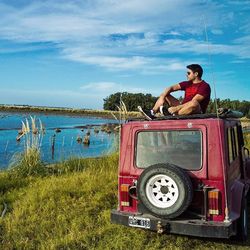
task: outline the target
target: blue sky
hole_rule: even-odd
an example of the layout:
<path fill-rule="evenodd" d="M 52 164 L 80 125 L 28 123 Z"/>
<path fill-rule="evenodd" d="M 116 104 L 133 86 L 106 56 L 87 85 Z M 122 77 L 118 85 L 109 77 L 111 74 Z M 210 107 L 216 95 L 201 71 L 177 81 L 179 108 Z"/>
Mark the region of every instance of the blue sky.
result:
<path fill-rule="evenodd" d="M 113 93 L 120 91 L 150 93 L 155 96 L 159 95 L 165 87 L 177 83 L 186 79 L 186 65 L 193 63 L 198 63 L 202 65 L 205 71 L 203 79 L 210 83 L 212 90 L 212 99 L 215 95 L 222 99 L 229 98 L 249 101 L 250 91 L 250 0 L 205 1 L 191 0 L 79 0 L 0 0 L 0 80 L 1 88 L 0 95 L 2 104 L 23 104 L 83 108 L 102 109 L 104 98 Z M 181 92 L 175 96 L 181 96 Z"/>

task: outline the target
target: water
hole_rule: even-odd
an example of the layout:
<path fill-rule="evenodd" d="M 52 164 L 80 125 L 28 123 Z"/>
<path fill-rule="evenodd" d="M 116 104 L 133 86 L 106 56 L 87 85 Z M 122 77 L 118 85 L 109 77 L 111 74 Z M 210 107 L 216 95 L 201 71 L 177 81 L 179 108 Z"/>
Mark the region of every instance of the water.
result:
<path fill-rule="evenodd" d="M 117 136 L 114 133 L 108 134 L 99 130 L 99 134 L 93 132 L 95 128 L 100 129 L 101 124 L 116 123 L 116 121 L 112 119 L 96 118 L 97 117 L 59 115 L 35 113 L 30 114 L 24 113 L 0 112 L 0 168 L 5 168 L 16 159 L 19 153 L 24 151 L 24 138 L 21 138 L 20 143 L 16 139 L 18 132 L 21 128 L 21 122 L 28 118 L 30 122 L 30 115 L 35 116 L 37 125 L 39 124 L 38 117 L 45 126 L 45 134 L 40 137 L 41 153 L 42 160 L 46 163 L 52 163 L 67 159 L 72 156 L 81 157 L 96 157 L 112 151 Z M 77 137 L 83 138 L 85 136 L 87 131 L 90 131 L 90 145 L 88 146 L 77 142 Z M 55 130 L 56 128 L 60 128 L 61 132 L 56 134 Z M 54 137 L 54 153 L 52 153 L 53 141 L 52 143 Z"/>

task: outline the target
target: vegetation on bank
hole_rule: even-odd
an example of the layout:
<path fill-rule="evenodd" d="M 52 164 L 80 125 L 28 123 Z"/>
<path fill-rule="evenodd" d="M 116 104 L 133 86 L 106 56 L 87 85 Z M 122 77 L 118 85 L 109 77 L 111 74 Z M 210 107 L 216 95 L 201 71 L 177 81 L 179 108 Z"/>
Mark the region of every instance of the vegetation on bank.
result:
<path fill-rule="evenodd" d="M 8 105 L 0 104 L 0 111 L 19 112 L 37 112 L 76 115 L 93 116 L 109 118 L 119 117 L 120 113 L 121 101 L 126 108 L 126 112 L 128 117 L 136 117 L 140 116 L 137 107 L 140 106 L 144 109 L 149 109 L 153 107 L 158 97 L 155 97 L 150 94 L 134 93 L 122 92 L 118 92 L 108 96 L 104 99 L 103 110 L 82 109 L 78 109 L 62 107 L 31 106 L 29 105 Z M 207 109 L 207 113 L 216 113 L 216 107 L 221 107 L 241 111 L 246 118 L 250 118 L 250 102 L 243 100 L 244 101 L 225 99 L 221 99 L 217 98 L 210 101 Z M 179 99 L 182 100 L 181 96 Z M 217 105 L 215 104 L 217 101 Z"/>
<path fill-rule="evenodd" d="M 110 223 L 110 210 L 117 208 L 117 175 L 118 153 L 98 158 L 86 159 L 71 159 L 61 163 L 45 166 L 40 161 L 36 151 L 25 150 L 22 161 L 9 170 L 0 173 L 0 209 L 1 213 L 0 224 L 0 241 L 1 249 L 226 249 L 249 249 L 250 241 L 250 235 L 246 243 L 239 243 L 227 240 L 202 239 L 190 237 L 173 235 L 158 235 L 153 232 L 116 225 Z M 249 145 L 250 139 L 250 133 L 245 133 L 246 144 Z M 34 153 L 34 157 L 27 157 L 26 153 L 30 154 Z"/>
<path fill-rule="evenodd" d="M 30 113 L 35 112 L 47 113 L 60 114 L 74 115 L 87 116 L 91 116 L 109 118 L 113 119 L 115 114 L 116 118 L 120 116 L 120 112 L 116 106 L 116 109 L 112 111 L 108 110 L 102 110 L 82 109 L 67 108 L 61 107 L 50 107 L 40 106 L 20 105 L 0 105 L 0 111 L 11 112 L 26 112 Z M 129 117 L 136 117 L 140 116 L 139 112 L 128 112 Z"/>

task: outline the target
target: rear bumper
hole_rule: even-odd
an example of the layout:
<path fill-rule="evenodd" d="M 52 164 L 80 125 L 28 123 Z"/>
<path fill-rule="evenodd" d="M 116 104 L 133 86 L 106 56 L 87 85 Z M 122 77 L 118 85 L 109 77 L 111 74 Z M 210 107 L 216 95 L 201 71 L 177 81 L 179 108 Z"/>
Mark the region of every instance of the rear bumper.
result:
<path fill-rule="evenodd" d="M 117 224 L 121 224 L 127 226 L 132 226 L 128 224 L 130 219 L 134 217 L 145 218 L 151 221 L 147 223 L 147 227 L 143 227 L 144 228 L 150 230 L 170 234 L 168 233 L 186 235 L 202 237 L 215 238 L 229 238 L 234 235 L 235 235 L 235 231 L 232 222 L 213 222 L 205 221 L 198 219 L 187 220 L 183 219 L 168 220 L 155 217 L 151 215 L 145 214 L 133 214 L 121 212 L 116 210 L 112 210 L 111 215 L 111 222 Z M 137 225 L 131 227 L 142 227 Z"/>

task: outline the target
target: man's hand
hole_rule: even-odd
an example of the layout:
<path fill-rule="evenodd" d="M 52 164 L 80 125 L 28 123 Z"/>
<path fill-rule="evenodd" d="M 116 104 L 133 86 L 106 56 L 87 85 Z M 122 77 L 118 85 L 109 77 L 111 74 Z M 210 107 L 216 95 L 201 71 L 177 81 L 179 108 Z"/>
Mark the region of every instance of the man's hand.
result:
<path fill-rule="evenodd" d="M 178 114 L 178 112 L 181 108 L 182 105 L 178 105 L 180 106 L 169 107 L 168 110 L 168 112 L 171 114 Z"/>

